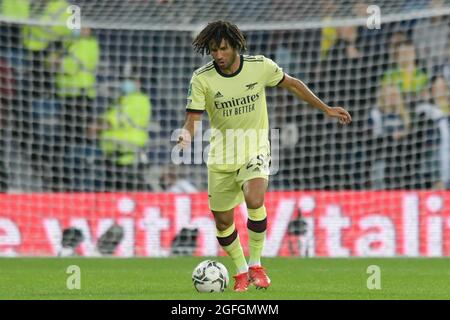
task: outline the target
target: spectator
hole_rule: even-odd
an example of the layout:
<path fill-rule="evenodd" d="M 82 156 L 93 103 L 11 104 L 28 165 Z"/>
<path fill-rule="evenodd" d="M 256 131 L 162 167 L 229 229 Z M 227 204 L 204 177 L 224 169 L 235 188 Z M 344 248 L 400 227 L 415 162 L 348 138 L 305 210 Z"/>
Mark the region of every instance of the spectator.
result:
<path fill-rule="evenodd" d="M 356 26 L 346 26 L 338 28 L 338 39 L 333 47 L 330 48 L 326 59 L 321 66 L 321 72 L 318 80 L 321 84 L 317 88 L 323 88 L 331 99 L 339 105 L 349 106 L 350 110 L 355 111 L 355 107 L 366 104 L 365 89 L 367 80 L 366 77 L 366 66 L 363 54 L 357 44 L 358 30 Z"/>
<path fill-rule="evenodd" d="M 375 159 L 372 165 L 372 188 L 377 189 L 396 189 L 410 184 L 412 168 L 409 162 L 410 157 L 407 155 L 408 147 L 408 136 L 410 128 L 410 116 L 406 109 L 400 90 L 397 86 L 390 84 L 382 84 L 379 94 L 377 106 L 372 109 L 370 113 L 370 122 L 373 136 L 375 143 L 373 152 Z"/>
<path fill-rule="evenodd" d="M 54 185 L 50 189 L 57 190 L 66 189 L 73 184 L 71 180 L 75 175 L 73 166 L 65 159 L 74 145 L 86 144 L 88 139 L 86 135 L 87 129 L 92 120 L 94 101 L 96 97 L 96 72 L 100 56 L 98 40 L 92 36 L 90 27 L 84 27 L 72 30 L 72 37 L 64 42 L 64 50 L 54 51 L 46 58 L 48 70 L 55 74 L 56 88 L 55 97 L 60 103 L 60 121 L 61 125 L 60 142 L 52 145 L 53 158 L 50 160 L 52 169 L 51 180 Z"/>
<path fill-rule="evenodd" d="M 49 60 L 51 65 L 56 68 L 56 97 L 62 102 L 63 108 L 63 120 L 65 132 L 65 139 L 66 143 L 70 143 L 70 141 L 83 142 L 83 132 L 85 132 L 91 117 L 92 113 L 93 102 L 96 97 L 96 72 L 100 56 L 100 47 L 97 39 L 91 34 L 91 29 L 87 27 L 73 30 L 73 37 L 65 43 L 65 48 L 64 53 L 58 53 L 50 55 Z"/>
<path fill-rule="evenodd" d="M 37 17 L 32 17 L 44 24 L 58 22 L 62 24 L 59 26 L 33 25 L 27 25 L 22 28 L 23 45 L 28 53 L 30 72 L 28 76 L 31 86 L 31 91 L 34 97 L 49 96 L 49 89 L 52 85 L 51 74 L 47 69 L 44 63 L 48 54 L 50 47 L 70 36 L 71 30 L 67 28 L 66 23 L 70 15 L 67 11 L 69 5 L 66 0 L 44 0 L 45 5 L 41 14 Z"/>
<path fill-rule="evenodd" d="M 393 84 L 398 86 L 405 100 L 405 102 L 410 111 L 414 110 L 415 103 L 423 99 L 428 83 L 428 78 L 427 74 L 418 68 L 416 50 L 414 44 L 408 40 L 401 43 L 396 47 L 394 52 L 395 62 L 395 67 L 392 69 L 387 71 L 383 76 L 383 84 Z"/>
<path fill-rule="evenodd" d="M 43 178 L 46 187 L 54 190 L 55 175 L 51 173 L 45 174 L 47 166 L 51 167 L 53 150 L 42 150 L 50 148 L 48 141 L 45 146 L 35 137 L 40 134 L 35 131 L 35 124 L 31 116 L 35 103 L 45 105 L 52 97 L 54 91 L 52 74 L 45 63 L 48 53 L 61 45 L 61 41 L 70 35 L 71 30 L 67 28 L 66 23 L 71 14 L 66 11 L 70 4 L 65 0 L 45 0 L 34 2 L 27 0 L 12 1 L 6 0 L 2 4 L 9 17 L 19 20 L 32 19 L 38 21 L 38 24 L 21 26 L 21 35 L 17 32 L 17 40 L 21 40 L 19 49 L 11 52 L 11 60 L 20 60 L 19 76 L 24 80 L 20 83 L 21 90 L 18 95 L 16 107 L 13 111 L 14 125 L 13 131 L 20 139 L 20 146 L 26 152 L 31 151 L 30 160 L 33 171 Z M 20 44 L 14 38 L 14 34 L 8 41 L 13 40 L 9 45 Z M 26 69 L 22 70 L 22 54 L 24 57 Z M 59 22 L 62 25 L 47 25 L 45 24 Z"/>
<path fill-rule="evenodd" d="M 146 186 L 141 176 L 142 167 L 146 162 L 145 156 L 149 137 L 148 131 L 151 115 L 151 105 L 149 97 L 140 91 L 140 83 L 137 79 L 131 78 L 125 78 L 121 84 L 121 88 L 122 94 L 117 101 L 108 108 L 98 122 L 90 128 L 91 136 L 96 136 L 104 158 L 105 180 L 105 189 L 110 191 L 129 190 L 145 190 Z"/>
<path fill-rule="evenodd" d="M 358 36 L 358 26 L 346 26 L 338 28 L 338 39 L 334 46 L 329 50 L 326 60 L 322 62 L 321 69 L 316 82 L 316 86 L 319 90 L 319 94 L 324 96 L 325 101 L 332 101 L 349 109 L 354 119 L 361 119 L 369 100 L 370 96 L 368 91 L 369 75 L 367 71 L 369 60 L 365 58 L 357 42 Z M 352 188 L 361 189 L 363 181 L 363 176 L 360 156 L 359 149 L 357 139 L 352 130 L 341 130 L 336 123 L 327 122 L 324 129 L 330 137 L 321 147 L 321 152 L 327 156 L 327 170 L 331 178 L 326 183 L 324 187 L 348 189 Z M 362 121 L 355 121 L 355 130 L 359 131 Z M 328 167 L 330 161 L 333 165 Z M 333 147 L 333 152 L 328 151 Z"/>
<path fill-rule="evenodd" d="M 407 42 L 408 38 L 406 33 L 402 30 L 395 30 L 392 34 L 389 39 L 388 47 L 388 51 L 386 53 L 386 67 L 388 70 L 395 69 L 397 65 L 396 66 L 396 62 L 397 58 L 396 57 L 397 49 L 401 43 Z M 393 27 L 395 28 L 395 24 Z"/>
<path fill-rule="evenodd" d="M 450 188 L 450 92 L 448 83 L 442 75 L 433 76 L 431 83 L 431 99 L 430 103 L 424 103 L 418 106 L 418 112 L 424 113 L 426 117 L 434 122 L 439 131 L 439 146 L 434 155 L 433 159 L 436 159 L 439 167 L 439 175 L 436 180 L 435 188 L 439 189 Z"/>
<path fill-rule="evenodd" d="M 411 160 L 411 168 L 414 172 L 414 176 L 411 177 L 411 186 L 418 188 L 432 188 L 435 173 L 432 169 L 433 167 L 427 165 L 430 163 L 437 133 L 434 123 L 422 113 L 417 111 L 417 106 L 429 98 L 429 91 L 427 90 L 429 83 L 429 78 L 427 74 L 419 68 L 418 63 L 415 45 L 408 40 L 398 45 L 395 52 L 396 67 L 386 72 L 383 77 L 382 83 L 396 85 L 400 89 L 408 111 L 411 117 L 411 131 L 409 137 L 410 149 L 408 153 Z"/>

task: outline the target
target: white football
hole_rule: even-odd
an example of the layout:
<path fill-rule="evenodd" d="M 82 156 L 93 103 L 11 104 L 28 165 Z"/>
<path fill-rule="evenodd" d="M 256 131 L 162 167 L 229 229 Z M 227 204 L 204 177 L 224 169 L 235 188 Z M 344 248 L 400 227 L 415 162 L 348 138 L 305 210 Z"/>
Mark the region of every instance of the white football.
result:
<path fill-rule="evenodd" d="M 198 292 L 223 292 L 225 288 L 227 288 L 229 281 L 228 271 L 224 265 L 219 262 L 212 260 L 206 260 L 198 264 L 193 271 L 192 275 L 192 279 L 194 286 Z"/>

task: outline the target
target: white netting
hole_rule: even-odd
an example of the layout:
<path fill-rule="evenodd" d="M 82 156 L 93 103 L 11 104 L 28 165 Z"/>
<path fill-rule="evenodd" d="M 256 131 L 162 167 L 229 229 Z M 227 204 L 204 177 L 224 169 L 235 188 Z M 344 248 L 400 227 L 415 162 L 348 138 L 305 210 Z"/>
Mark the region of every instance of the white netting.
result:
<path fill-rule="evenodd" d="M 353 116 L 353 125 L 344 128 L 279 88 L 267 91 L 271 127 L 280 129 L 280 143 L 275 155 L 280 171 L 271 178 L 270 191 L 313 190 L 328 191 L 448 188 L 450 183 L 449 108 L 450 54 L 449 39 L 450 1 L 377 1 L 381 19 L 381 29 L 368 29 L 367 18 L 372 28 L 377 8 L 367 9 L 371 4 L 356 0 L 340 1 L 251 0 L 227 1 L 186 0 L 36 1 L 0 1 L 0 74 L 1 132 L 0 181 L 2 191 L 11 193 L 48 192 L 83 192 L 82 199 L 89 199 L 96 191 L 205 191 L 207 184 L 205 164 L 178 167 L 171 165 L 171 133 L 184 123 L 187 87 L 193 71 L 211 59 L 194 54 L 191 44 L 193 37 L 207 22 L 219 19 L 230 19 L 245 31 L 249 54 L 262 54 L 273 59 L 289 74 L 302 80 L 328 104 L 345 106 Z M 130 81 L 146 95 L 141 97 L 139 115 L 119 107 L 121 92 L 131 86 Z M 78 36 L 64 26 L 70 14 L 63 9 L 76 4 L 81 10 L 81 19 L 82 35 Z M 130 141 L 130 132 L 105 133 L 104 118 L 108 121 L 123 120 L 135 140 Z M 63 211 L 68 206 L 78 207 L 80 199 L 67 203 L 61 199 L 52 205 L 52 211 Z M 102 133 L 121 141 L 123 148 L 102 145 Z M 76 87 L 82 77 L 86 85 L 70 97 L 63 85 Z M 13 199 L 3 198 L 2 207 L 14 211 Z M 159 196 L 157 203 L 169 207 L 169 198 Z M 31 37 L 40 38 L 44 48 L 35 43 L 25 43 Z M 89 211 L 89 200 L 79 205 Z M 20 198 L 21 204 L 27 206 L 26 198 Z M 133 253 L 145 254 L 138 247 Z M 151 107 L 141 104 L 146 98 Z"/>

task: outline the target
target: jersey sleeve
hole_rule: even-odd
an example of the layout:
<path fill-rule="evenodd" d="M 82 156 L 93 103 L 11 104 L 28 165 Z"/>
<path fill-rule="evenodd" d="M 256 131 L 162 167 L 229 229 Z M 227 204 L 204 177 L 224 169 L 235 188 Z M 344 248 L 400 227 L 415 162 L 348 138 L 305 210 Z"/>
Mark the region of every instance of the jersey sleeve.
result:
<path fill-rule="evenodd" d="M 266 81 L 266 86 L 271 87 L 278 85 L 284 78 L 284 73 L 281 67 L 280 67 L 272 60 L 268 58 L 264 58 L 264 73 Z"/>
<path fill-rule="evenodd" d="M 205 109 L 205 93 L 202 85 L 195 72 L 193 76 L 190 83 L 188 92 L 187 99 L 186 111 L 195 112 L 203 112 Z"/>

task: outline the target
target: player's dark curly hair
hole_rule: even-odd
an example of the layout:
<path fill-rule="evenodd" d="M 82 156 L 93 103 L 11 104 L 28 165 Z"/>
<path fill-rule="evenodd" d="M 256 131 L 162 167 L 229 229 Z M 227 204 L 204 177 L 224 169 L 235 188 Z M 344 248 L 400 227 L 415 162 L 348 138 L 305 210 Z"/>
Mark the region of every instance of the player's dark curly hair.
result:
<path fill-rule="evenodd" d="M 226 39 L 231 47 L 238 50 L 238 52 L 244 52 L 246 49 L 246 42 L 245 38 L 243 34 L 236 25 L 230 22 L 226 21 L 219 20 L 214 22 L 209 23 L 198 35 L 192 43 L 195 51 L 204 55 L 206 54 L 210 54 L 209 44 L 213 41 L 216 45 L 220 45 L 222 39 Z"/>

